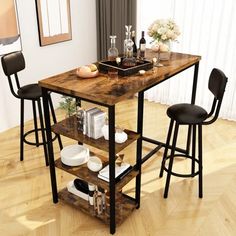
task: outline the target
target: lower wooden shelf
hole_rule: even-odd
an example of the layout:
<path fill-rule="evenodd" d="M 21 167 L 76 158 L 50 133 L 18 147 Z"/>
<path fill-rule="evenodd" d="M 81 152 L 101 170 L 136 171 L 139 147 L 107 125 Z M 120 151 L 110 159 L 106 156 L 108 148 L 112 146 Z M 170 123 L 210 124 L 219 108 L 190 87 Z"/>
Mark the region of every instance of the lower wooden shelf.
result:
<path fill-rule="evenodd" d="M 68 192 L 67 188 L 63 188 L 58 194 L 59 199 L 60 199 L 64 202 L 76 208 L 77 208 L 83 212 L 97 218 L 101 220 L 106 224 L 110 224 L 109 207 L 110 206 L 107 206 L 103 213 L 99 215 L 95 212 L 93 206 L 89 205 L 89 202 L 69 192 Z M 121 193 L 117 193 L 117 197 L 116 206 L 116 225 L 120 225 L 131 213 L 136 207 L 136 203 L 135 203 L 134 199 L 131 198 Z"/>
<path fill-rule="evenodd" d="M 107 182 L 99 178 L 98 177 L 98 173 L 93 172 L 88 169 L 86 164 L 81 165 L 81 166 L 72 167 L 65 165 L 61 162 L 61 158 L 60 158 L 55 161 L 55 165 L 56 167 L 65 171 L 82 179 L 90 183 L 92 183 L 99 186 L 104 189 L 109 190 L 109 182 Z M 133 166 L 133 169 L 128 173 L 117 183 L 116 184 L 116 191 L 118 191 L 122 189 L 125 185 L 137 176 L 139 172 Z M 104 161 L 100 155 L 99 158 L 103 161 L 104 165 L 108 164 L 108 160 Z"/>

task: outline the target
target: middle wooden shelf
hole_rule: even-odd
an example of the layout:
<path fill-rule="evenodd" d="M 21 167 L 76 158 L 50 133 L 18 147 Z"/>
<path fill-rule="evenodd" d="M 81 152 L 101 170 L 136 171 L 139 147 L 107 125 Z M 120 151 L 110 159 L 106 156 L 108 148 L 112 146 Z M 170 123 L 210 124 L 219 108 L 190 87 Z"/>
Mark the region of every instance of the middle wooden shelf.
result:
<path fill-rule="evenodd" d="M 64 136 L 78 141 L 80 142 L 94 147 L 107 152 L 109 151 L 109 141 L 106 140 L 102 137 L 98 139 L 89 138 L 88 136 L 83 134 L 82 132 L 78 130 L 77 125 L 77 121 L 75 116 L 72 116 L 68 118 L 63 120 L 52 126 L 52 130 L 53 132 Z M 124 132 L 128 135 L 128 139 L 123 143 L 120 144 L 116 143 L 115 146 L 115 151 L 116 155 L 118 153 L 135 141 L 141 136 L 135 132 L 125 129 Z"/>

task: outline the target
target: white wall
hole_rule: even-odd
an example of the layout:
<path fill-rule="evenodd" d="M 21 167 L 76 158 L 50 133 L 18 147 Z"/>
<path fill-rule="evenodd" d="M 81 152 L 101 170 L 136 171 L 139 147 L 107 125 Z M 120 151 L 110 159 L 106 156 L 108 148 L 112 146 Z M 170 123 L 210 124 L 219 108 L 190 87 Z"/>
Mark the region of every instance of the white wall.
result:
<path fill-rule="evenodd" d="M 18 13 L 21 36 L 23 53 L 26 61 L 26 69 L 19 73 L 22 85 L 30 83 L 37 83 L 40 79 L 59 73 L 75 68 L 81 65 L 96 61 L 97 57 L 96 30 L 96 12 L 95 0 L 70 0 L 71 8 L 72 36 L 72 40 L 47 46 L 41 47 L 39 45 L 37 22 L 35 4 L 35 0 L 17 0 Z M 10 92 L 7 80 L 1 68 L 0 69 L 0 79 L 1 83 L 0 90 L 0 132 L 12 127 L 19 125 L 20 115 L 20 100 L 15 98 Z M 25 106 L 25 120 L 32 118 L 32 110 L 31 103 L 27 102 Z M 54 96 L 54 102 L 56 106 L 60 97 L 58 96 Z"/>

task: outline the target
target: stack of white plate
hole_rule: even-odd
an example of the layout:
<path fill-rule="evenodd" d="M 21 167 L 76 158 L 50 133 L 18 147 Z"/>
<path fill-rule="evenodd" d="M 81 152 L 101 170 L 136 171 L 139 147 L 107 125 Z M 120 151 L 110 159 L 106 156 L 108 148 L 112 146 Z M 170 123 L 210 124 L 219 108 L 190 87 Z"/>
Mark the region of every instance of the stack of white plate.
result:
<path fill-rule="evenodd" d="M 70 166 L 78 166 L 84 164 L 88 161 L 89 155 L 89 149 L 81 145 L 76 144 L 74 145 L 70 145 L 63 148 L 60 153 L 61 155 L 61 160 L 63 164 Z"/>

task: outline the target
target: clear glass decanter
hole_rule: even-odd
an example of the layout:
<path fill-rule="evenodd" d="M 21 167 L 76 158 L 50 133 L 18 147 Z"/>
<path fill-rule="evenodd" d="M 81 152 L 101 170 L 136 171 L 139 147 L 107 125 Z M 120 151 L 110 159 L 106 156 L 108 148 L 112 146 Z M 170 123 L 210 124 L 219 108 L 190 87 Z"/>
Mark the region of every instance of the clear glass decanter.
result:
<path fill-rule="evenodd" d="M 127 35 L 128 33 L 128 38 L 126 44 L 126 49 L 125 56 L 122 62 L 122 65 L 125 67 L 132 67 L 136 65 L 136 60 L 133 56 L 133 44 L 134 44 L 131 38 L 131 31 L 132 25 L 127 25 L 125 26 L 126 30 Z"/>
<path fill-rule="evenodd" d="M 127 48 L 128 36 L 128 32 L 125 32 L 125 36 L 124 45 L 124 51 L 123 54 L 125 58 L 127 55 Z"/>
<path fill-rule="evenodd" d="M 108 50 L 108 60 L 111 61 L 115 61 L 118 56 L 119 52 L 118 54 L 118 49 L 116 47 L 116 35 L 112 35 L 114 36 L 110 36 L 111 42 L 111 46 Z"/>

